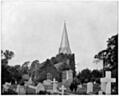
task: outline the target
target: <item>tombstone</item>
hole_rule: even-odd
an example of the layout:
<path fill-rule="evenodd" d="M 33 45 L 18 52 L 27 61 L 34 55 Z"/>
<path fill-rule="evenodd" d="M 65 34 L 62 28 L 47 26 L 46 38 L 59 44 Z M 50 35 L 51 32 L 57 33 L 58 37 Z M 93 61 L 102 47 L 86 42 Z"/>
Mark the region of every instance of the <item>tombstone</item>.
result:
<path fill-rule="evenodd" d="M 25 86 L 28 86 L 33 84 L 31 76 L 28 81 L 25 81 Z"/>
<path fill-rule="evenodd" d="M 80 83 L 77 87 L 76 93 L 77 91 L 79 94 L 80 91 L 83 87 L 82 83 L 81 85 Z"/>
<path fill-rule="evenodd" d="M 82 88 L 82 84 L 80 84 L 79 83 L 78 88 Z"/>
<path fill-rule="evenodd" d="M 36 94 L 36 86 L 29 85 L 27 86 L 26 87 L 26 94 Z"/>
<path fill-rule="evenodd" d="M 53 82 L 53 91 L 55 94 L 58 90 L 57 89 L 58 85 L 56 79 L 55 81 L 55 77 L 52 82 Z"/>
<path fill-rule="evenodd" d="M 52 81 L 50 80 L 44 80 L 43 83 L 43 85 L 51 85 L 52 83 Z"/>
<path fill-rule="evenodd" d="M 48 79 L 49 80 L 44 80 L 43 83 L 44 86 L 46 91 L 51 92 L 53 91 L 53 86 L 52 81 Z"/>
<path fill-rule="evenodd" d="M 4 91 L 8 91 L 9 87 L 10 89 L 11 83 L 5 82 L 5 84 L 3 86 Z"/>
<path fill-rule="evenodd" d="M 103 91 L 101 89 L 98 93 L 98 95 L 103 95 Z"/>
<path fill-rule="evenodd" d="M 94 92 L 93 91 L 93 83 L 92 82 L 88 82 L 87 85 L 87 94 L 90 93 Z"/>
<path fill-rule="evenodd" d="M 38 83 L 37 87 L 36 88 L 36 93 L 39 93 L 41 91 L 45 91 L 45 89 L 42 83 Z"/>
<path fill-rule="evenodd" d="M 102 78 L 101 79 L 101 90 L 107 94 L 108 95 L 112 94 L 111 93 L 111 82 L 116 82 L 116 79 L 115 78 L 111 78 L 111 72 L 110 71 L 106 71 L 106 77 Z"/>
<path fill-rule="evenodd" d="M 16 92 L 20 95 L 25 95 L 26 91 L 24 86 L 18 85 L 17 84 Z"/>
<path fill-rule="evenodd" d="M 64 95 L 64 92 L 66 89 L 63 84 L 60 89 L 61 89 L 61 94 Z"/>

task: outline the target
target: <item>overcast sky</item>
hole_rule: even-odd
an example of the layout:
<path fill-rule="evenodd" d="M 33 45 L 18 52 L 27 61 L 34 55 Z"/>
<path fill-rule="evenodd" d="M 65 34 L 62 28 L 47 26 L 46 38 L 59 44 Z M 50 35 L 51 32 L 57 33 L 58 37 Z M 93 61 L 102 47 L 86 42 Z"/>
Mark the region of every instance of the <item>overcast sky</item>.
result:
<path fill-rule="evenodd" d="M 100 51 L 106 48 L 106 42 L 108 38 L 117 33 L 117 2 L 111 2 L 113 1 L 107 2 L 101 1 L 103 2 L 87 1 L 89 2 L 83 1 L 66 1 L 68 0 L 61 1 L 39 2 L 42 0 L 30 0 L 30 2 L 27 1 L 29 0 L 7 0 L 2 3 L 2 49 L 8 49 L 14 52 L 15 56 L 9 61 L 10 65 L 21 64 L 22 64 L 26 61 L 32 61 L 38 59 L 41 63 L 47 59 L 48 58 L 55 56 L 59 53 L 58 52 L 61 40 L 63 29 L 64 19 L 66 23 L 68 34 L 69 41 L 72 53 L 74 53 L 78 71 L 87 68 L 93 69 L 94 68 L 100 68 L 102 67 L 93 63 L 94 57 L 94 55 L 98 53 Z"/>

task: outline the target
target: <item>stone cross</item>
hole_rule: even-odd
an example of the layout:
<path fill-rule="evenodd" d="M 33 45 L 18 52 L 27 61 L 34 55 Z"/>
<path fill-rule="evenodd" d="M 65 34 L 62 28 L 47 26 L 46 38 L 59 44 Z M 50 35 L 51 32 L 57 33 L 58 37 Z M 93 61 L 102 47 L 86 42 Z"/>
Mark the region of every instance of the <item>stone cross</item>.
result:
<path fill-rule="evenodd" d="M 111 72 L 110 71 L 106 71 L 106 77 L 102 78 L 101 79 L 101 90 L 107 94 L 110 95 L 111 93 L 111 84 L 112 82 L 116 82 L 116 79 L 115 78 L 111 78 Z"/>
<path fill-rule="evenodd" d="M 63 96 L 64 94 L 64 92 L 66 89 L 63 84 L 60 89 L 61 89 L 62 93 Z"/>
<path fill-rule="evenodd" d="M 53 82 L 53 92 L 57 92 L 57 80 L 56 82 L 55 77 L 52 82 Z"/>

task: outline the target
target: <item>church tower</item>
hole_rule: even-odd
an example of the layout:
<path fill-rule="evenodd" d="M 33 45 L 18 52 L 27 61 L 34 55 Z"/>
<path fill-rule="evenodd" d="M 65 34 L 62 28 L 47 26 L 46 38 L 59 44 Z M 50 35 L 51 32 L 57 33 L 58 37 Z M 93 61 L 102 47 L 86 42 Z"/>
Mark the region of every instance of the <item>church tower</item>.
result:
<path fill-rule="evenodd" d="M 61 43 L 60 43 L 59 54 L 62 54 L 62 55 L 58 55 L 57 57 L 59 56 L 59 58 L 58 59 L 61 58 L 63 56 L 63 59 L 65 59 L 63 62 L 65 62 L 65 65 L 66 65 L 65 67 L 68 65 L 70 70 L 71 69 L 73 71 L 73 76 L 75 76 L 76 73 L 76 71 L 75 71 L 75 56 L 74 53 L 72 53 L 70 48 L 69 40 L 68 40 L 67 28 L 66 28 L 66 22 L 64 22 L 64 28 L 63 28 L 63 33 L 62 33 Z M 62 61 L 62 59 L 61 60 L 59 60 L 59 62 Z M 63 54 L 62 54 L 63 53 Z M 61 57 L 60 56 L 61 56 Z"/>
<path fill-rule="evenodd" d="M 59 50 L 59 53 L 67 54 L 71 54 L 71 51 L 69 43 L 67 31 L 66 24 L 64 21 L 64 27 L 62 36 Z"/>

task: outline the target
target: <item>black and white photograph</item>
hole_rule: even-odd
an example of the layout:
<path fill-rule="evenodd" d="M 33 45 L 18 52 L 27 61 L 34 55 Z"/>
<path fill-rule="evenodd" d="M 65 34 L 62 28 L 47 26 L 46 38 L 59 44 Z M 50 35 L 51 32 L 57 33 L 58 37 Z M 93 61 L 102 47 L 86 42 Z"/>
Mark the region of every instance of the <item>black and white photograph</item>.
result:
<path fill-rule="evenodd" d="M 118 25 L 119 17 L 119 1 L 117 0 L 81 0 L 1 0 L 1 28 L 1 90 L 1 95 L 118 95 L 119 88 L 118 87 L 118 81 L 119 83 L 118 74 L 118 35 L 119 23 Z"/>

